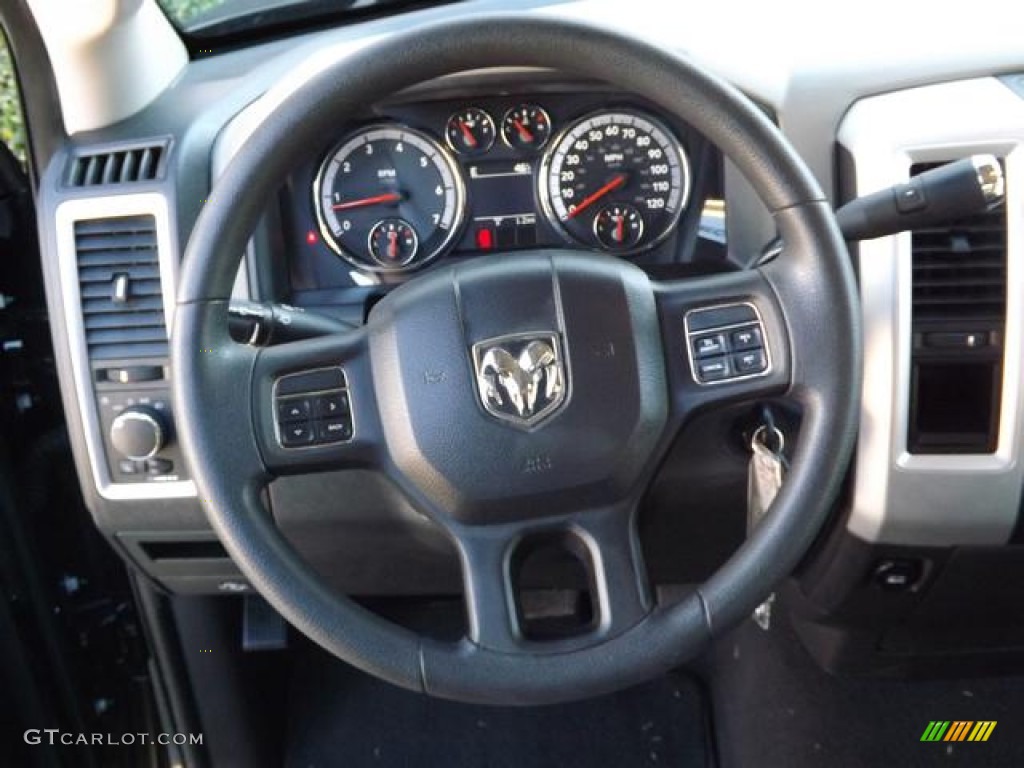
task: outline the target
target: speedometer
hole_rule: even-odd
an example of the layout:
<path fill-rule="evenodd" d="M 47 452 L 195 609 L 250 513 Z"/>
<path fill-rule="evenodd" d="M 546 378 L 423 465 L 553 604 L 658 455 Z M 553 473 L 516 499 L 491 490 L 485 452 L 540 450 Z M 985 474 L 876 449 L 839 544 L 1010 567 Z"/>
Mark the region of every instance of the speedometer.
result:
<path fill-rule="evenodd" d="M 637 252 L 652 247 L 670 234 L 687 202 L 690 186 L 690 173 L 686 154 L 669 129 L 654 118 L 629 110 L 592 114 L 569 126 L 547 152 L 541 164 L 539 196 L 546 214 L 553 225 L 567 238 L 596 249 L 621 253 Z"/>
<path fill-rule="evenodd" d="M 439 144 L 421 133 L 401 125 L 381 125 L 366 128 L 347 138 L 325 161 L 315 183 L 315 195 L 319 222 L 326 241 L 339 255 L 363 270 L 378 271 L 409 269 L 423 265 L 444 251 L 457 235 L 465 216 L 465 194 L 460 174 L 453 160 Z"/>

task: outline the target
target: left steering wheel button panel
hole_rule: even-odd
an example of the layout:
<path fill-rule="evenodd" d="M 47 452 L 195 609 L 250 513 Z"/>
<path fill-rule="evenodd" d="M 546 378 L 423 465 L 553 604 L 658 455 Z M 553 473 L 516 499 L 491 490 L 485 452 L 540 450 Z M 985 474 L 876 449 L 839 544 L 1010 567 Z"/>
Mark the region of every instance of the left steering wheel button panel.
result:
<path fill-rule="evenodd" d="M 333 367 L 286 375 L 278 379 L 275 385 L 274 403 L 278 438 L 281 446 L 285 448 L 298 449 L 345 442 L 352 439 L 354 429 L 346 378 L 342 369 Z"/>

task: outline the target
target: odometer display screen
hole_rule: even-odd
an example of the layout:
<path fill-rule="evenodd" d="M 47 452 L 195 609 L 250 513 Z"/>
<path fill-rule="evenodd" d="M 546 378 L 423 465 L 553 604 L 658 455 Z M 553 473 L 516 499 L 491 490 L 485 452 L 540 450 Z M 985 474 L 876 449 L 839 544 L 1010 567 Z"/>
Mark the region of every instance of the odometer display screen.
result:
<path fill-rule="evenodd" d="M 637 112 L 622 110 L 591 115 L 572 124 L 549 149 L 542 162 L 539 195 L 551 223 L 569 239 L 595 249 L 619 253 L 632 253 L 650 248 L 668 236 L 676 224 L 689 196 L 690 174 L 686 154 L 668 128 L 658 121 Z"/>

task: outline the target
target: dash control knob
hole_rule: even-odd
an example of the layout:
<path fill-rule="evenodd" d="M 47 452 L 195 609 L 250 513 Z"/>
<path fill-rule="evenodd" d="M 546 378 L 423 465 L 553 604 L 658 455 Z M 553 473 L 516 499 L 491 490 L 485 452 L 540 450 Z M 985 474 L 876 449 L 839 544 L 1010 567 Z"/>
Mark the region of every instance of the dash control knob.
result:
<path fill-rule="evenodd" d="M 166 430 L 161 416 L 151 409 L 142 407 L 131 407 L 118 414 L 111 423 L 110 436 L 111 443 L 118 452 L 128 459 L 140 461 L 153 457 L 164 446 L 166 438 Z"/>

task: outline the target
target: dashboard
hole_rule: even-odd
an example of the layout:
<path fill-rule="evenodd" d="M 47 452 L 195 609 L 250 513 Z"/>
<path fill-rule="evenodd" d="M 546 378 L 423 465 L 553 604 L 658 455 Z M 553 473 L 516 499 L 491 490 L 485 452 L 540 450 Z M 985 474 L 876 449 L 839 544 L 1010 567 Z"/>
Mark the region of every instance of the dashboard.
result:
<path fill-rule="evenodd" d="M 611 254 L 650 268 L 695 261 L 722 262 L 726 252 L 725 208 L 722 196 L 722 157 L 696 131 L 666 117 L 651 103 L 593 85 L 552 81 L 539 89 L 535 78 L 529 86 L 514 79 L 488 87 L 385 103 L 343 129 L 302 168 L 295 171 L 281 197 L 281 226 L 287 235 L 281 258 L 289 263 L 288 285 L 295 303 L 324 303 L 332 297 L 320 292 L 401 282 L 430 266 L 494 252 L 513 254 L 529 249 L 551 247 Z"/>
<path fill-rule="evenodd" d="M 1019 582 L 1020 559 L 1006 554 L 1024 541 L 1024 416 L 1024 272 L 1020 268 L 1022 210 L 1017 184 L 1024 168 L 1024 63 L 1017 38 L 997 25 L 983 42 L 964 41 L 958 18 L 922 36 L 916 10 L 886 7 L 888 26 L 859 13 L 839 40 L 830 15 L 817 36 L 793 29 L 776 38 L 778 7 L 744 8 L 746 23 L 722 35 L 722 6 L 696 7 L 689 25 L 664 25 L 661 5 L 651 2 L 623 22 L 620 4 L 591 1 L 547 5 L 540 11 L 627 27 L 626 31 L 706 63 L 765 106 L 836 204 L 907 180 L 915 167 L 991 151 L 1005 162 L 1009 193 L 1005 217 L 995 224 L 1003 261 L 1000 315 L 978 319 L 969 313 L 915 318 L 915 238 L 909 233 L 854 246 L 867 344 L 861 432 L 846 494 L 808 593 L 822 614 L 873 615 L 877 606 L 892 624 L 911 621 L 931 590 L 932 605 L 958 573 L 992 575 L 991 583 Z M 562 248 L 615 255 L 659 276 L 741 267 L 776 235 L 770 217 L 717 148 L 643 99 L 559 72 L 483 71 L 425 84 L 344 121 L 293 170 L 252 240 L 232 298 L 283 302 L 329 312 L 357 325 L 385 291 L 427 270 L 494 252 L 510 259 L 531 248 Z M 100 527 L 133 562 L 169 590 L 210 594 L 250 589 L 211 532 L 172 440 L 148 459 L 124 464 L 107 433 L 124 408 L 170 406 L 166 350 L 178 263 L 212 185 L 266 114 L 310 77 L 324 60 L 341 59 L 370 40 L 416 23 L 491 5 L 484 2 L 424 11 L 198 57 L 138 115 L 74 135 L 54 158 L 41 183 L 44 260 L 65 400 L 83 489 Z M 321 566 L 334 568 L 335 583 L 354 593 L 447 592 L 459 577 L 450 549 L 395 492 L 377 479 L 356 472 L 276 482 L 269 493 L 276 520 Z M 729 413 L 681 440 L 688 473 L 660 479 L 651 494 L 646 531 L 653 563 L 675 563 L 668 580 L 698 579 L 680 567 L 725 555 L 745 534 L 742 516 L 745 445 L 712 437 L 742 427 L 749 413 Z M 101 348 L 78 276 L 83 222 L 147 217 L 154 261 L 146 267 L 157 340 Z M 957 380 L 940 386 L 939 416 L 972 399 L 986 403 L 977 419 L 980 449 L 965 450 L 952 440 L 941 453 L 920 451 L 912 441 L 925 373 L 982 370 L 977 388 L 957 400 Z M 69 169 L 94 157 L 157 147 L 163 153 L 154 176 L 126 184 L 69 185 Z M 962 333 L 965 329 L 999 341 L 982 350 L 922 350 L 926 333 Z M 874 575 L 882 566 L 905 574 L 910 588 L 882 593 Z M 961 229 L 930 234 L 956 251 L 971 245 Z M 707 496 L 690 497 L 694 475 L 709 483 Z M 691 547 L 684 559 L 675 546 L 684 538 Z M 873 635 L 869 655 L 887 646 Z"/>

